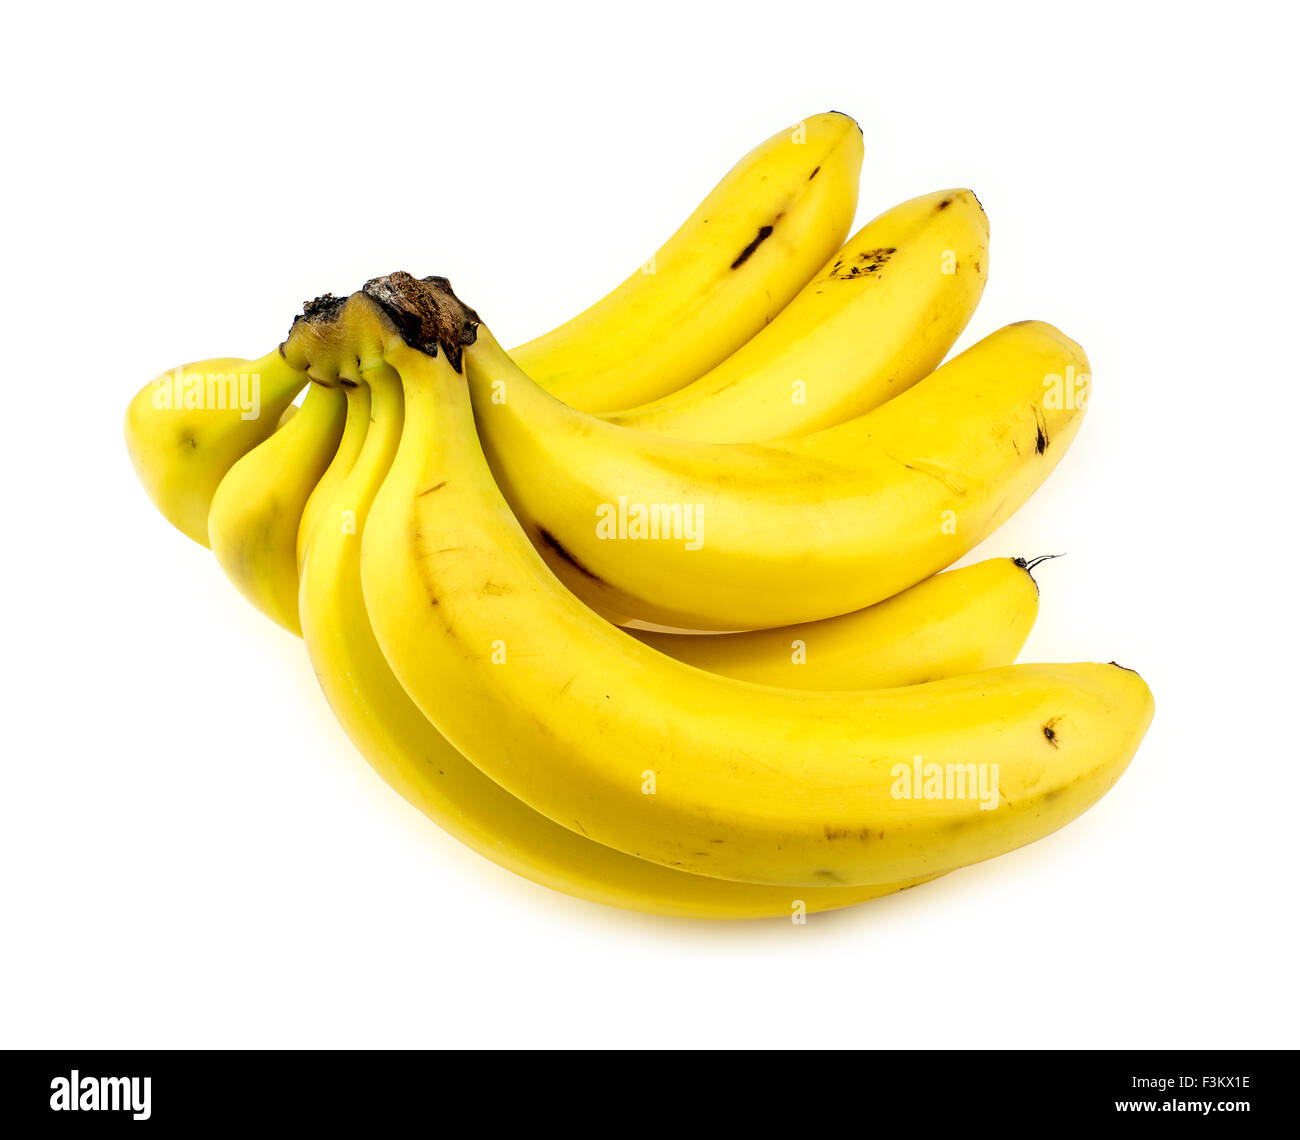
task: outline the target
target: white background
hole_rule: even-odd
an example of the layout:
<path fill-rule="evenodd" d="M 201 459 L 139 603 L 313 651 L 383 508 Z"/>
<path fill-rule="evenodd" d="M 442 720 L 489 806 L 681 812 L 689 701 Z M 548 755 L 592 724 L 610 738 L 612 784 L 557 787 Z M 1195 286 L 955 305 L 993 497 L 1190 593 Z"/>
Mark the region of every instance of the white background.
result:
<path fill-rule="evenodd" d="M 1281 5 L 1231 4 L 1212 22 L 1201 5 L 823 4 L 455 5 L 24 6 L 10 14 L 4 73 L 4 464 L 5 734 L 0 812 L 0 1046 L 782 1045 L 787 1046 L 1295 1046 L 1297 781 L 1294 444 L 1297 270 L 1292 67 Z M 857 910 L 791 923 L 700 924 L 608 911 L 517 880 L 442 835 L 373 776 L 331 718 L 300 643 L 254 612 L 225 582 L 210 555 L 163 523 L 135 482 L 120 421 L 130 395 L 164 367 L 212 355 L 259 355 L 276 345 L 302 300 L 398 268 L 447 275 L 510 344 L 572 316 L 642 263 L 742 152 L 788 123 L 832 107 L 859 118 L 867 144 L 859 222 L 904 197 L 948 186 L 974 187 L 992 219 L 991 283 L 962 346 L 1015 319 L 1046 318 L 1083 343 L 1094 366 L 1093 404 L 1079 440 L 1044 490 L 977 554 L 1069 552 L 1039 571 L 1044 605 L 1025 660 L 1116 659 L 1141 670 L 1157 696 L 1156 720 L 1128 775 L 1083 819 L 1032 847 Z"/>

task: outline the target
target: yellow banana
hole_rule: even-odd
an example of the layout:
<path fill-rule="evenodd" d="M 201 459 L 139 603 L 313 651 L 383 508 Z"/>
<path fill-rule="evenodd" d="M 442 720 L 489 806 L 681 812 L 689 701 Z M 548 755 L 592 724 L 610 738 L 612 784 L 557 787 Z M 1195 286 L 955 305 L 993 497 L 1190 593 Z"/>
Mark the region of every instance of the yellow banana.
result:
<path fill-rule="evenodd" d="M 306 386 L 306 376 L 290 367 L 277 351 L 257 360 L 218 358 L 185 365 L 160 375 L 143 387 L 128 405 L 125 422 L 126 445 L 142 485 L 165 518 L 194 541 L 208 546 L 208 515 L 213 495 L 228 470 L 242 456 L 270 436 L 296 395 Z"/>
<path fill-rule="evenodd" d="M 762 629 L 851 612 L 886 598 L 951 564 L 999 526 L 1050 473 L 1079 428 L 1085 400 L 1052 399 L 1052 376 L 1086 380 L 1089 365 L 1080 347 L 1047 323 L 1026 322 L 1006 327 L 973 346 L 909 390 L 864 416 L 793 441 L 762 445 L 702 443 L 627 429 L 577 411 L 539 390 L 472 315 L 467 319 L 466 374 L 483 445 L 508 501 L 555 573 L 592 607 L 613 618 L 691 629 Z M 438 304 L 457 302 L 441 285 L 397 273 L 365 287 L 397 312 L 435 290 Z"/>
<path fill-rule="evenodd" d="M 305 560 L 310 536 L 314 532 L 317 519 L 322 510 L 333 509 L 333 498 L 338 487 L 347 477 L 360 455 L 367 435 L 369 423 L 370 392 L 368 387 L 360 385 L 346 389 L 347 410 L 343 434 L 333 458 L 309 496 L 301 515 L 296 543 L 296 563 L 300 575 Z"/>
<path fill-rule="evenodd" d="M 461 363 L 477 323 L 441 288 L 403 299 L 381 289 L 360 296 L 298 340 L 314 379 L 354 378 L 388 365 L 403 379 L 404 425 L 396 456 L 365 521 L 361 557 L 364 602 L 384 655 L 412 699 L 459 751 L 508 792 L 568 829 L 651 862 L 721 879 L 799 887 L 877 885 L 941 873 L 1024 845 L 1060 827 L 1095 802 L 1122 773 L 1151 721 L 1151 693 L 1136 673 L 1111 664 L 1015 666 L 893 690 L 808 692 L 719 678 L 671 659 L 596 617 L 549 572 L 501 495 L 480 447 Z"/>
<path fill-rule="evenodd" d="M 219 564 L 238 590 L 262 612 L 296 635 L 300 633 L 298 602 L 297 539 L 304 506 L 338 450 L 346 416 L 346 400 L 342 389 L 312 385 L 299 412 L 267 439 L 237 461 L 221 481 L 213 497 L 208 520 L 210 545 Z"/>
<path fill-rule="evenodd" d="M 513 350 L 518 363 L 541 385 L 572 405 L 592 412 L 625 409 L 674 391 L 715 367 L 770 322 L 843 243 L 855 214 L 863 147 L 860 129 L 850 117 L 834 112 L 817 115 L 773 136 L 741 160 L 660 250 L 609 295 L 559 328 Z"/>
<path fill-rule="evenodd" d="M 815 886 L 799 890 L 735 883 L 674 870 L 615 851 L 554 823 L 500 788 L 456 751 L 412 702 L 390 669 L 371 628 L 363 599 L 360 561 L 362 537 L 369 508 L 388 471 L 402 431 L 403 397 L 400 379 L 382 364 L 365 375 L 374 392 L 372 401 L 357 397 L 366 387 L 349 390 L 349 433 L 357 421 L 366 438 L 358 460 L 317 511 L 302 571 L 300 608 L 304 635 L 313 668 L 338 719 L 365 758 L 393 788 L 451 834 L 494 861 L 534 881 L 581 898 L 648 912 L 707 918 L 789 916 L 798 904 L 813 912 L 854 904 L 911 884 L 903 883 L 850 888 Z M 840 668 L 849 679 L 861 671 L 847 650 L 852 639 L 882 684 L 901 683 L 918 672 L 938 675 L 970 660 L 1013 660 L 1036 608 L 1037 593 L 1026 571 L 1007 560 L 995 560 L 942 576 L 892 601 L 894 612 L 874 622 L 864 614 L 830 621 L 810 637 L 813 667 L 804 677 L 822 684 Z M 701 641 L 722 642 L 728 638 L 663 635 L 670 649 Z M 897 635 L 903 621 L 913 622 L 914 645 Z M 787 656 L 784 649 L 770 659 L 774 674 Z M 960 619 L 963 603 L 973 621 Z"/>
<path fill-rule="evenodd" d="M 694 635 L 633 629 L 627 631 L 639 640 L 680 661 L 714 673 L 752 682 L 815 690 L 889 688 L 994 668 L 1014 662 L 1032 627 L 1038 611 L 1038 590 L 1025 559 L 995 558 L 935 576 L 865 610 L 804 624 L 742 633 Z"/>
<path fill-rule="evenodd" d="M 982 294 L 988 266 L 988 223 L 979 202 L 970 190 L 947 190 L 915 198 L 885 212 L 861 230 L 766 327 L 710 372 L 654 402 L 601 417 L 617 425 L 710 442 L 756 442 L 804 435 L 858 416 L 909 388 L 938 365 L 967 324 Z"/>

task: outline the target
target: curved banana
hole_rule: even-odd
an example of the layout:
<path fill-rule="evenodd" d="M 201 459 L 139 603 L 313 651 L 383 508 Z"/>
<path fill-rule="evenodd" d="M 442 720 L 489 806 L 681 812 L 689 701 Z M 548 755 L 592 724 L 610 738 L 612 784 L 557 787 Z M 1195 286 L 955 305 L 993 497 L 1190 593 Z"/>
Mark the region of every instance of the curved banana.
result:
<path fill-rule="evenodd" d="M 816 690 L 890 688 L 999 667 L 1014 662 L 1032 628 L 1038 609 L 1038 590 L 1025 559 L 995 558 L 937 575 L 862 611 L 799 625 L 743 633 L 698 635 L 628 629 L 635 638 L 678 660 L 710 672 L 750 682 Z"/>
<path fill-rule="evenodd" d="M 860 230 L 765 328 L 708 373 L 652 403 L 602 416 L 611 423 L 678 437 L 713 442 L 758 442 L 807 434 L 859 416 L 901 393 L 935 369 L 968 323 L 983 291 L 988 265 L 988 222 L 978 200 L 970 190 L 947 190 L 915 198 L 885 212 Z"/>
<path fill-rule="evenodd" d="M 390 366 L 403 379 L 404 425 L 396 456 L 365 522 L 361 556 L 364 602 L 384 656 L 416 704 L 459 751 L 508 792 L 568 829 L 642 859 L 718 879 L 794 886 L 882 884 L 939 873 L 1022 846 L 1064 825 L 1102 796 L 1124 770 L 1152 718 L 1151 694 L 1137 673 L 1117 666 L 1092 664 L 1016 666 L 898 689 L 868 692 L 800 692 L 717 677 L 671 659 L 596 617 L 550 573 L 502 497 L 481 451 L 461 364 L 477 323 L 441 289 L 414 312 L 361 294 L 301 342 L 315 379 Z"/>
<path fill-rule="evenodd" d="M 717 365 L 770 322 L 845 241 L 856 207 L 863 146 L 860 128 L 848 115 L 831 112 L 813 116 L 771 137 L 743 158 L 657 253 L 610 294 L 562 326 L 513 350 L 518 363 L 541 385 L 575 407 L 594 412 L 621 409 L 644 403 L 684 386 Z"/>
<path fill-rule="evenodd" d="M 647 912 L 704 918 L 788 917 L 798 903 L 812 912 L 850 905 L 902 888 L 911 882 L 850 888 L 814 886 L 798 890 L 738 883 L 686 873 L 623 854 L 554 823 L 499 787 L 454 749 L 409 698 L 384 658 L 367 616 L 361 578 L 361 547 L 368 511 L 390 467 L 403 427 L 402 383 L 386 365 L 368 369 L 365 378 L 374 391 L 371 403 L 356 399 L 357 387 L 349 392 L 349 420 L 370 425 L 359 458 L 318 511 L 302 571 L 300 608 L 304 637 L 316 676 L 338 720 L 365 758 L 392 787 L 452 835 L 495 862 L 531 880 L 580 898 Z M 980 620 L 965 629 L 958 615 L 960 579 L 1019 630 L 1026 612 L 1032 613 L 1037 594 L 1026 572 L 1003 559 L 940 576 L 927 606 L 917 590 L 901 607 L 915 609 L 919 645 L 909 648 L 891 633 L 895 618 L 874 624 L 855 615 L 842 621 L 856 629 L 863 654 L 878 654 L 872 670 L 884 683 L 897 682 L 919 670 L 938 673 L 951 666 L 954 654 L 935 637 L 945 631 L 975 654 L 996 654 L 996 648 L 976 649 L 979 639 L 1001 640 Z M 817 662 L 811 675 L 825 679 L 841 663 L 850 676 L 855 669 L 830 621 L 823 637 L 813 636 L 814 656 L 833 648 L 837 659 Z M 668 643 L 726 640 L 668 635 Z M 1003 641 L 1011 658 L 1024 637 Z"/>
<path fill-rule="evenodd" d="M 589 605 L 610 617 L 688 629 L 754 629 L 804 622 L 864 608 L 922 580 L 961 557 L 1011 515 L 1049 474 L 1079 429 L 1085 400 L 1052 399 L 1052 377 L 1088 377 L 1083 349 L 1050 325 L 1034 321 L 1008 326 L 982 340 L 910 389 L 868 414 L 797 440 L 765 445 L 709 444 L 627 429 L 578 412 L 545 393 L 522 372 L 472 313 L 467 322 L 466 374 L 484 449 L 510 505 L 557 575 Z M 434 305 L 458 305 L 442 279 L 418 280 L 400 273 L 368 283 L 365 290 L 399 313 L 435 291 Z"/>
<path fill-rule="evenodd" d="M 296 543 L 296 564 L 300 575 L 306 559 L 310 537 L 315 531 L 318 519 L 323 511 L 332 510 L 334 497 L 339 485 L 345 480 L 360 456 L 368 431 L 370 419 L 370 389 L 363 385 L 346 388 L 346 413 L 343 434 L 333 458 L 309 496 L 301 514 Z M 340 520 L 340 525 L 345 525 L 345 520 Z"/>
<path fill-rule="evenodd" d="M 191 363 L 162 374 L 144 386 L 130 402 L 125 419 L 126 444 L 138 476 L 154 504 L 168 521 L 200 545 L 208 546 L 208 513 L 218 485 L 233 463 L 268 437 L 307 382 L 305 375 L 289 366 L 277 350 L 258 360 L 219 358 Z"/>
<path fill-rule="evenodd" d="M 289 631 L 299 635 L 297 547 L 299 527 L 305 505 L 339 448 L 346 416 L 346 399 L 342 389 L 312 385 L 300 410 L 286 424 L 234 464 L 218 486 L 211 505 L 208 521 L 210 548 L 229 579 L 251 603 Z"/>

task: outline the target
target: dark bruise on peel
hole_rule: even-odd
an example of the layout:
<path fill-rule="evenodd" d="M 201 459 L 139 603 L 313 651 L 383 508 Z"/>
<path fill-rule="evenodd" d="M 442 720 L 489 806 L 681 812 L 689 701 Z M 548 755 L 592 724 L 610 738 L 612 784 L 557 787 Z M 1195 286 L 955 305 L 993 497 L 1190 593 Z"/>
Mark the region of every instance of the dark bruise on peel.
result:
<path fill-rule="evenodd" d="M 812 180 L 816 177 L 822 167 L 820 166 L 815 167 L 809 176 L 808 182 Z"/>
<path fill-rule="evenodd" d="M 732 263 L 730 268 L 734 270 L 744 264 L 767 238 L 771 236 L 773 229 L 773 225 L 766 225 L 760 228 L 755 238 L 746 246 Z"/>
<path fill-rule="evenodd" d="M 844 257 L 839 258 L 833 265 L 829 275 L 833 279 L 846 280 L 878 274 L 897 251 L 896 247 L 881 247 L 860 253 L 846 266 Z"/>
<path fill-rule="evenodd" d="M 572 555 L 562 543 L 549 531 L 540 526 L 537 531 L 538 536 L 543 545 L 572 567 L 591 580 L 598 582 L 602 580 Z"/>

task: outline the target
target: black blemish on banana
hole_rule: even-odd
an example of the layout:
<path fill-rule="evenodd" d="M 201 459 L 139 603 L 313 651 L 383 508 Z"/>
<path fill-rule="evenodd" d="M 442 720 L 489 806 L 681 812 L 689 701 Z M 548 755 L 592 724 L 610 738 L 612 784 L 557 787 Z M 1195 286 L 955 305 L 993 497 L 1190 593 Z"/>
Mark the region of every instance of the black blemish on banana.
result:
<path fill-rule="evenodd" d="M 836 261 L 832 267 L 829 276 L 834 279 L 846 280 L 878 274 L 896 251 L 896 247 L 883 247 L 860 253 L 853 264 L 845 265 L 843 258 Z"/>
<path fill-rule="evenodd" d="M 547 529 L 540 527 L 537 530 L 538 537 L 542 544 L 565 562 L 585 576 L 595 582 L 601 582 L 600 577 L 594 573 L 581 562 Z"/>
<path fill-rule="evenodd" d="M 1050 443 L 1050 439 L 1047 433 L 1045 417 L 1035 407 L 1035 417 L 1037 428 L 1035 447 L 1037 454 L 1042 455 Z"/>
<path fill-rule="evenodd" d="M 737 257 L 731 264 L 730 268 L 734 270 L 738 268 L 746 262 L 760 245 L 772 234 L 774 227 L 770 225 L 766 225 L 760 228 L 756 236 Z"/>

